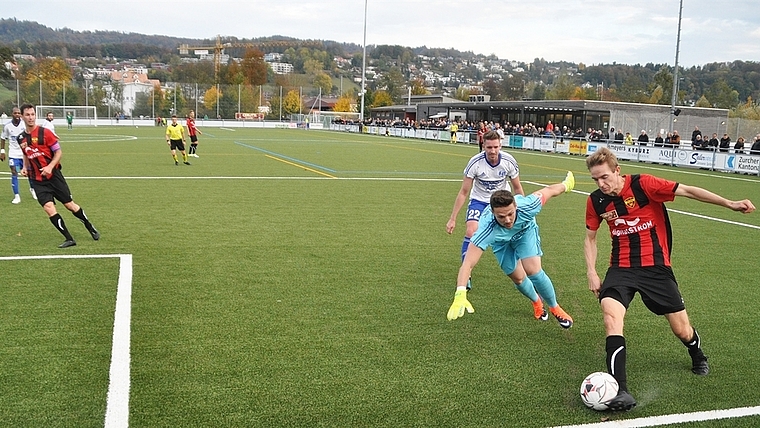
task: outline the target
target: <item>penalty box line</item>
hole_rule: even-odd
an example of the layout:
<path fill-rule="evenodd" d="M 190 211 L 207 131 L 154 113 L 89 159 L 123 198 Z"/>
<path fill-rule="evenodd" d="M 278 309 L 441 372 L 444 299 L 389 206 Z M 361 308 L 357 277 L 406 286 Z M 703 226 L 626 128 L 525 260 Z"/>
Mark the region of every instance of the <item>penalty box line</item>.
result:
<path fill-rule="evenodd" d="M 675 414 L 640 418 L 624 420 L 619 420 L 585 424 L 560 426 L 555 428 L 642 428 L 691 422 L 700 422 L 712 420 L 718 420 L 760 415 L 760 406 L 753 407 L 744 407 L 729 409 Z"/>
<path fill-rule="evenodd" d="M 104 427 L 109 428 L 127 428 L 129 419 L 130 367 L 131 295 L 133 271 L 132 254 L 109 254 L 95 255 L 58 255 L 36 256 L 16 256 L 0 257 L 0 261 L 52 259 L 85 259 L 108 258 L 119 258 L 120 262 L 116 296 L 112 345 L 111 364 L 109 370 L 109 383 Z"/>

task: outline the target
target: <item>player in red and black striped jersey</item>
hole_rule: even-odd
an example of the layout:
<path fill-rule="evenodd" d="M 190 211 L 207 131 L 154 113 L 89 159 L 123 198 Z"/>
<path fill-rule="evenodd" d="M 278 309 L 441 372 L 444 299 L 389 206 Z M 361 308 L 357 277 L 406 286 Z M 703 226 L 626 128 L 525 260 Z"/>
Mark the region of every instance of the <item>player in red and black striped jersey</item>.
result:
<path fill-rule="evenodd" d="M 60 161 L 62 154 L 57 135 L 49 129 L 37 125 L 35 107 L 30 104 L 25 104 L 20 107 L 25 125 L 25 131 L 17 138 L 23 153 L 24 168 L 21 174 L 30 177 L 32 186 L 36 193 L 38 201 L 48 215 L 51 222 L 66 239 L 58 248 L 64 248 L 77 245 L 55 207 L 55 199 L 59 201 L 83 223 L 94 240 L 99 240 L 100 234 L 90 222 L 81 207 L 73 201 L 70 190 L 62 173 Z"/>
<path fill-rule="evenodd" d="M 196 127 L 195 122 L 195 113 L 191 109 L 186 119 L 186 125 L 188 129 L 188 133 L 191 142 L 188 154 L 189 156 L 197 158 L 200 157 L 196 154 L 198 143 L 198 139 L 197 135 L 202 135 L 202 132 Z"/>
<path fill-rule="evenodd" d="M 692 372 L 703 376 L 709 373 L 707 358 L 702 351 L 700 337 L 690 322 L 671 265 L 672 233 L 665 203 L 682 196 L 745 213 L 753 212 L 755 208 L 750 200 L 731 201 L 699 187 L 690 186 L 648 175 L 621 175 L 617 157 L 608 149 L 603 147 L 587 158 L 586 164 L 598 188 L 587 199 L 586 218 L 587 232 L 584 247 L 589 288 L 600 300 L 606 332 L 607 371 L 619 382 L 619 394 L 607 404 L 611 410 L 631 410 L 637 403 L 627 390 L 626 345 L 623 333 L 624 318 L 635 293 L 639 293 L 646 307 L 655 314 L 665 316 L 673 332 L 687 348 L 692 359 Z M 597 253 L 596 234 L 603 220 L 608 224 L 612 241 L 612 253 L 608 270 L 602 284 L 596 270 Z"/>

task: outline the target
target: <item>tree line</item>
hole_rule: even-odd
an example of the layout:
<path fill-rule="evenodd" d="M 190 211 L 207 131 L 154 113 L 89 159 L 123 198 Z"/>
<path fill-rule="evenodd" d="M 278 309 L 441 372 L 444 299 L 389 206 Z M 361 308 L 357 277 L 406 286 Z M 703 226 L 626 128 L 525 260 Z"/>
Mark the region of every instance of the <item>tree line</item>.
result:
<path fill-rule="evenodd" d="M 497 77 L 489 77 L 481 65 L 506 64 L 506 60 L 471 52 L 423 47 L 412 48 L 396 45 L 368 46 L 367 63 L 378 75 L 367 80 L 366 106 L 373 107 L 402 103 L 410 88 L 413 94 L 448 92 L 454 97 L 465 100 L 473 93 L 486 93 L 494 100 L 545 99 L 581 99 L 663 104 L 671 104 L 674 76 L 673 67 L 667 64 L 600 64 L 587 66 L 581 63 L 552 62 L 537 58 L 532 63 L 518 63 L 518 67 L 509 66 Z M 80 32 L 64 28 L 54 30 L 34 22 L 0 19 L 0 43 L 6 43 L 0 54 L 22 53 L 39 57 L 83 58 L 82 66 L 95 66 L 103 58 L 135 59 L 142 63 L 162 62 L 169 65 L 169 69 L 151 69 L 148 76 L 164 82 L 177 82 L 284 86 L 289 91 L 297 87 L 309 95 L 338 93 L 337 78 L 351 83 L 362 63 L 362 48 L 355 44 L 324 41 L 319 48 L 298 47 L 298 40 L 281 37 L 277 40 L 292 40 L 292 46 L 283 45 L 266 49 L 283 55 L 282 61 L 293 65 L 295 76 L 275 75 L 263 62 L 261 49 L 229 48 L 226 52 L 244 60 L 223 65 L 216 80 L 211 62 L 183 63 L 176 48 L 182 43 L 212 46 L 215 41 L 197 40 L 106 31 Z M 728 63 L 714 63 L 680 68 L 676 104 L 732 109 L 732 114 L 740 115 L 757 108 L 755 100 L 760 99 L 760 62 L 735 61 Z M 420 73 L 423 68 L 443 76 L 456 75 L 454 79 L 426 81 Z M 335 57 L 349 58 L 349 67 L 336 65 Z M 359 102 L 359 91 L 353 85 L 347 92 L 353 92 L 354 104 Z M 0 78 L 10 79 L 9 70 L 2 68 Z M 482 82 L 482 88 L 474 89 L 468 84 L 473 81 Z M 224 40 L 244 43 L 248 40 L 231 37 Z M 268 101 L 280 95 L 267 93 Z M 74 73 L 72 80 L 82 79 Z"/>

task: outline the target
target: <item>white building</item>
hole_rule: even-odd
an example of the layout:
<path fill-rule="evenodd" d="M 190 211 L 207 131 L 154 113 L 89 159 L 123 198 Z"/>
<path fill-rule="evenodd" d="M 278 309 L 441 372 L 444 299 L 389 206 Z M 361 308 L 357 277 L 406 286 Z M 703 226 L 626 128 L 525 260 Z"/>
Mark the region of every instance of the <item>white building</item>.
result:
<path fill-rule="evenodd" d="M 269 63 L 274 73 L 279 74 L 287 74 L 292 73 L 294 68 L 292 64 L 276 62 Z"/>
<path fill-rule="evenodd" d="M 122 93 L 121 112 L 131 117 L 135 104 L 138 93 L 150 93 L 155 86 L 160 86 L 160 81 L 148 78 L 147 73 L 138 73 L 133 69 L 116 71 L 112 71 L 110 75 L 112 82 L 117 82 L 121 84 L 123 91 Z M 105 87 L 111 93 L 112 88 Z"/>

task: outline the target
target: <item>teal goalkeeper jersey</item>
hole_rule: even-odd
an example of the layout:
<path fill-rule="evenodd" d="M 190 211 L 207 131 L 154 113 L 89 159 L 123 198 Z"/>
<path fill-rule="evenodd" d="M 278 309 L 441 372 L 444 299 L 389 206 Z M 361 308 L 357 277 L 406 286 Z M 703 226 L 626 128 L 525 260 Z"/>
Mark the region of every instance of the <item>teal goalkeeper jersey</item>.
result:
<path fill-rule="evenodd" d="M 490 205 L 483 211 L 479 220 L 478 228 L 471 239 L 471 243 L 485 251 L 490 246 L 494 246 L 505 245 L 511 242 L 519 240 L 528 230 L 538 227 L 535 218 L 542 208 L 541 198 L 533 194 L 526 196 L 518 195 L 514 195 L 517 207 L 516 212 L 516 218 L 513 226 L 511 229 L 500 226 L 494 216 Z"/>

